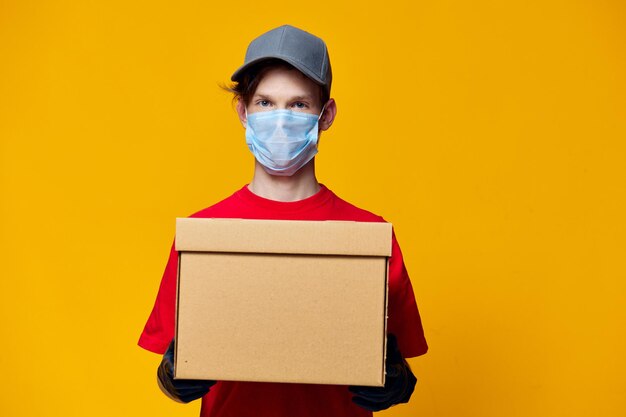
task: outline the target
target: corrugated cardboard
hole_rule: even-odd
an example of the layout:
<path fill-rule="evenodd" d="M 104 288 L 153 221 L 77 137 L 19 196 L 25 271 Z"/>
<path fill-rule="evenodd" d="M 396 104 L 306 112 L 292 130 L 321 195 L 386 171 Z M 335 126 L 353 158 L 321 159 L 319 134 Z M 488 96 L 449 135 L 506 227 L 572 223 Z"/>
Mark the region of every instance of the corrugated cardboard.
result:
<path fill-rule="evenodd" d="M 176 249 L 179 253 L 176 341 L 176 378 L 249 381 L 309 383 L 382 386 L 384 382 L 388 258 L 391 254 L 391 224 L 335 221 L 290 221 L 178 218 L 176 229 Z"/>

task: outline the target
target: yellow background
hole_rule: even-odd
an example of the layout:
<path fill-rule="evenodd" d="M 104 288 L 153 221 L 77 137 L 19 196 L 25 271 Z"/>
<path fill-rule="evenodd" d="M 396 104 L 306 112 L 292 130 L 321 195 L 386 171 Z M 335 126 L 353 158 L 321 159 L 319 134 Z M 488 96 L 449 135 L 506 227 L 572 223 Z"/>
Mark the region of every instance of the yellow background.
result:
<path fill-rule="evenodd" d="M 154 382 L 159 357 L 135 346 L 151 308 L 174 232 L 174 220 L 223 199 L 251 179 L 253 163 L 228 95 L 218 88 L 242 61 L 250 39 L 279 24 L 292 23 L 325 38 L 331 53 L 339 114 L 332 129 L 323 135 L 318 162 L 319 179 L 344 198 L 393 221 L 412 278 L 431 350 L 427 355 L 410 361 L 420 381 L 411 402 L 379 415 L 394 416 L 623 416 L 626 412 L 625 264 L 626 154 L 626 8 L 622 1 L 476 1 L 292 2 L 43 1 L 0 1 L 0 219 L 2 268 L 0 283 L 0 416 L 196 416 L 200 404 L 177 405 L 162 395 Z"/>

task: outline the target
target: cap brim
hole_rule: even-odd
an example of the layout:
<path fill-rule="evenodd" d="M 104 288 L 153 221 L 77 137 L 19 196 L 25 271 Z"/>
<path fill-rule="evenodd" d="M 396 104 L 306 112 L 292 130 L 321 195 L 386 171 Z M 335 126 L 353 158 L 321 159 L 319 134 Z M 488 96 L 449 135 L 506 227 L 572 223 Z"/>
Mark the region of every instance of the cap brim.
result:
<path fill-rule="evenodd" d="M 235 82 L 239 82 L 245 73 L 252 67 L 264 61 L 272 59 L 278 59 L 283 61 L 291 65 L 297 69 L 309 78 L 318 84 L 322 86 L 326 86 L 323 80 L 317 76 L 309 69 L 300 63 L 293 60 L 287 57 L 276 55 L 269 56 L 265 56 L 251 61 L 243 65 L 236 70 L 231 77 L 231 80 Z"/>

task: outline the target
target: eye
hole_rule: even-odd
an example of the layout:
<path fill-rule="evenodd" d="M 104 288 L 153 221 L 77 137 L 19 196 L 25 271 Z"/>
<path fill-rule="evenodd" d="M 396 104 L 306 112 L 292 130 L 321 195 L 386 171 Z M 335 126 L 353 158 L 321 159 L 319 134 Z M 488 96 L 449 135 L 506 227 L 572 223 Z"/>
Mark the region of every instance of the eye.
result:
<path fill-rule="evenodd" d="M 306 109 L 308 107 L 306 103 L 302 102 L 296 102 L 291 106 L 297 109 Z"/>
<path fill-rule="evenodd" d="M 256 103 L 261 107 L 268 107 L 270 104 L 271 103 L 267 100 L 260 100 Z"/>

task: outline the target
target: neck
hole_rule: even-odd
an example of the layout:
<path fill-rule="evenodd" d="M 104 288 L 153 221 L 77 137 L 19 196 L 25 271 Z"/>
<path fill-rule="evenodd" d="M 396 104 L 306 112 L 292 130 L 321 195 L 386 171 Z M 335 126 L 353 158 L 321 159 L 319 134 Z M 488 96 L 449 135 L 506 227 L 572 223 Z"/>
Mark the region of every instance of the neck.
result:
<path fill-rule="evenodd" d="M 315 175 L 314 158 L 292 176 L 277 176 L 268 174 L 259 163 L 255 160 L 255 170 L 253 179 L 248 186 L 249 190 L 258 196 L 272 200 L 287 202 L 302 200 L 315 194 L 319 191 L 320 187 Z"/>

